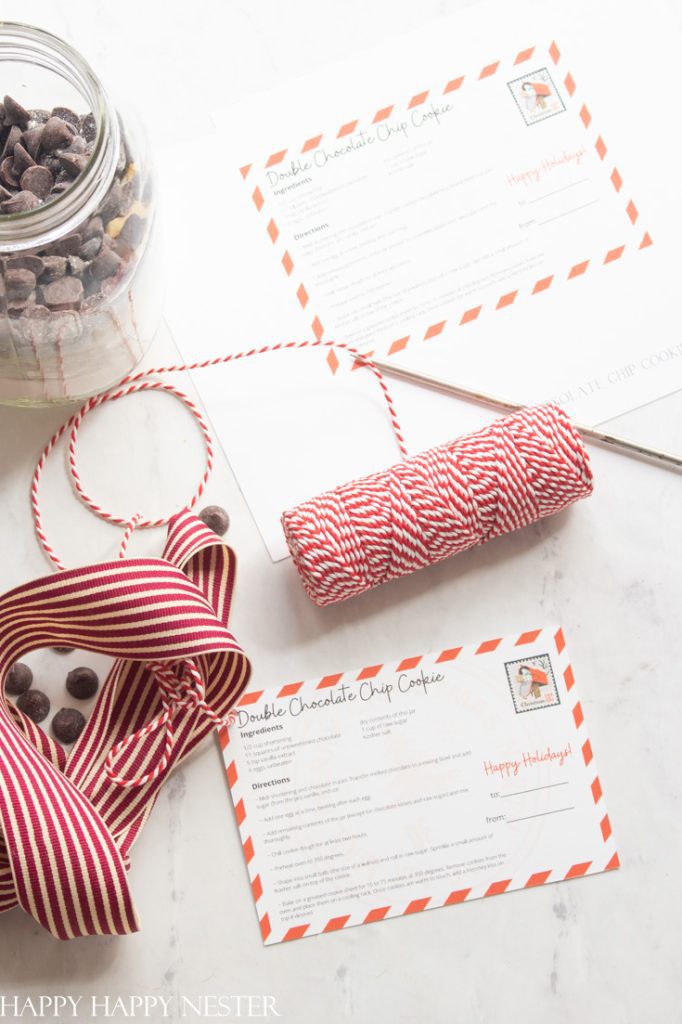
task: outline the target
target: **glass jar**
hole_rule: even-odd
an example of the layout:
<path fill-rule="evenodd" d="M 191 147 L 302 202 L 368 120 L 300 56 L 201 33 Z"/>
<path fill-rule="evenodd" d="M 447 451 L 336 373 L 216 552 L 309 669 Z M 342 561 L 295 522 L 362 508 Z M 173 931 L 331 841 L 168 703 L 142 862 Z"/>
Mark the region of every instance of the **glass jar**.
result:
<path fill-rule="evenodd" d="M 154 219 L 153 184 L 143 138 L 130 119 L 119 114 L 92 69 L 72 47 L 45 31 L 19 24 L 0 22 L 0 69 L 3 94 L 0 129 L 0 403 L 35 404 L 70 401 L 90 395 L 115 383 L 136 366 L 151 342 L 161 317 L 161 290 L 150 244 Z"/>

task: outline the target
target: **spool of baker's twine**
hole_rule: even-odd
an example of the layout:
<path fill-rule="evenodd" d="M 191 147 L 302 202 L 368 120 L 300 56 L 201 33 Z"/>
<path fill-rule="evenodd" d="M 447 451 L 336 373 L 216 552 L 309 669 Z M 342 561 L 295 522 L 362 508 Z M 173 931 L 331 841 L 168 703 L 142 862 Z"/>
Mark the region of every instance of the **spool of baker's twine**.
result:
<path fill-rule="evenodd" d="M 308 596 L 320 606 L 341 601 L 559 511 L 592 492 L 592 476 L 587 452 L 578 433 L 563 410 L 551 404 L 526 409 L 497 421 L 484 429 L 409 457 L 393 399 L 384 378 L 370 357 L 344 342 L 318 340 L 274 344 L 193 363 L 156 367 L 127 377 L 116 387 L 92 398 L 49 440 L 36 467 L 31 488 L 31 501 L 38 540 L 56 568 L 64 568 L 44 532 L 38 496 L 39 483 L 46 461 L 60 437 L 70 430 L 68 467 L 77 496 L 99 517 L 125 527 L 122 556 L 134 529 L 165 525 L 173 516 L 154 518 L 115 515 L 102 508 L 85 490 L 76 463 L 76 435 L 85 416 L 96 407 L 138 391 L 161 390 L 176 396 L 187 407 L 201 430 L 207 454 L 205 469 L 188 507 L 192 508 L 203 492 L 213 465 L 213 444 L 208 426 L 191 398 L 157 377 L 164 374 L 202 369 L 279 351 L 324 348 L 341 349 L 372 371 L 381 388 L 402 460 L 388 469 L 339 486 L 284 513 L 281 519 L 289 549 Z"/>

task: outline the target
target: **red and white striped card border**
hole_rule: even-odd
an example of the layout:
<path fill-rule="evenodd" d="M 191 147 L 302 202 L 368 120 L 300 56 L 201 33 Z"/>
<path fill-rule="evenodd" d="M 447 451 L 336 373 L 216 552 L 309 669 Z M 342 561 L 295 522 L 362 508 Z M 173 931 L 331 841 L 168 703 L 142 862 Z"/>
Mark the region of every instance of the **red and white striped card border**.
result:
<path fill-rule="evenodd" d="M 281 935 L 273 931 L 268 910 L 268 893 L 264 891 L 251 829 L 246 797 L 240 782 L 236 761 L 230 748 L 229 734 L 225 729 L 219 734 L 229 786 L 263 941 L 267 945 L 334 931 L 351 926 L 370 923 L 525 888 L 533 888 L 547 883 L 568 880 L 616 869 L 620 864 L 609 816 L 605 809 L 602 788 L 584 718 L 582 706 L 574 691 L 575 681 L 566 646 L 563 630 L 554 626 L 526 631 L 509 639 L 494 637 L 475 645 L 446 648 L 438 653 L 404 658 L 395 664 L 372 664 L 357 670 L 326 675 L 318 680 L 292 682 L 275 690 L 247 690 L 235 707 L 257 710 L 258 702 L 289 698 L 305 687 L 324 690 L 341 684 L 351 685 L 377 677 L 384 669 L 398 673 L 412 670 L 427 662 L 435 665 L 456 661 L 464 652 L 482 657 L 508 648 L 509 654 L 518 653 L 542 640 L 558 666 L 557 681 L 562 704 L 568 704 L 577 734 L 579 749 L 595 809 L 601 849 L 600 856 L 566 864 L 542 865 L 522 878 L 501 878 L 485 885 L 454 889 L 436 894 L 417 892 L 413 898 L 396 904 L 378 905 L 361 915 L 343 913 L 329 918 L 325 923 L 302 921 L 292 925 Z"/>

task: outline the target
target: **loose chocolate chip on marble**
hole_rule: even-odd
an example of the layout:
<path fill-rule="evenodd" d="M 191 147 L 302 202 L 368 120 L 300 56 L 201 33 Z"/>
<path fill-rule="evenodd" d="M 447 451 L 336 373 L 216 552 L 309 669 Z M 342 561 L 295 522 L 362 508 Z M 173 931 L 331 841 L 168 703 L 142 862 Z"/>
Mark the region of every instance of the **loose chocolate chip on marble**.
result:
<path fill-rule="evenodd" d="M 83 285 L 80 279 L 68 276 L 64 276 L 42 286 L 42 295 L 44 304 L 54 311 L 79 310 L 83 295 Z"/>
<path fill-rule="evenodd" d="M 100 281 L 111 276 L 116 273 L 122 262 L 120 257 L 111 248 L 102 248 L 101 253 L 90 263 L 89 273 L 94 280 Z"/>
<path fill-rule="evenodd" d="M 15 190 L 19 188 L 19 180 L 14 173 L 13 167 L 14 163 L 14 156 L 7 156 L 0 164 L 0 180 L 8 189 Z"/>
<path fill-rule="evenodd" d="M 21 129 L 15 125 L 10 130 L 5 141 L 4 145 L 0 154 L 0 161 L 2 161 L 9 156 L 14 156 L 14 148 L 17 143 L 21 142 L 22 136 Z"/>
<path fill-rule="evenodd" d="M 79 254 L 82 260 L 88 262 L 92 261 L 96 257 L 100 250 L 102 245 L 102 235 L 98 236 L 95 236 L 83 242 Z"/>
<path fill-rule="evenodd" d="M 73 669 L 69 672 L 66 678 L 66 686 L 67 690 L 72 697 L 83 700 L 88 699 L 93 696 L 97 692 L 99 685 L 99 679 L 96 673 L 90 668 L 84 666 Z"/>
<path fill-rule="evenodd" d="M 57 712 L 52 721 L 51 726 L 55 737 L 63 744 L 71 744 L 79 737 L 85 727 L 86 721 L 81 712 L 73 708 L 62 708 Z"/>
<path fill-rule="evenodd" d="M 4 111 L 4 121 L 5 125 L 26 124 L 30 118 L 29 112 L 16 100 L 6 94 L 3 101 Z"/>
<path fill-rule="evenodd" d="M 41 150 L 50 153 L 59 148 L 67 147 L 70 144 L 73 134 L 68 125 L 63 119 L 54 116 L 50 116 L 43 129 L 41 140 Z"/>
<path fill-rule="evenodd" d="M 97 126 L 95 118 L 92 111 L 80 118 L 80 131 L 86 142 L 91 143 L 96 139 L 97 133 Z"/>
<path fill-rule="evenodd" d="M 23 190 L 27 190 L 31 192 L 40 199 L 46 199 L 54 185 L 54 180 L 53 176 L 47 167 L 37 165 L 28 167 L 21 176 L 20 185 Z"/>
<path fill-rule="evenodd" d="M 13 665 L 8 674 L 5 685 L 6 692 L 11 695 L 17 696 L 27 691 L 31 686 L 33 679 L 33 674 L 31 669 L 26 663 L 18 662 Z"/>
<path fill-rule="evenodd" d="M 15 270 L 22 269 L 31 271 L 37 278 L 43 272 L 44 266 L 43 261 L 40 257 L 33 255 L 20 255 L 7 258 L 6 266 L 7 270 Z"/>
<path fill-rule="evenodd" d="M 16 703 L 18 708 L 30 719 L 37 724 L 44 720 L 50 712 L 50 701 L 46 694 L 38 690 L 31 689 L 18 696 Z"/>
<path fill-rule="evenodd" d="M 13 214 L 27 212 L 34 209 L 40 205 L 40 200 L 32 192 L 23 190 L 18 192 L 9 199 L 0 203 L 0 210 L 6 214 Z"/>
<path fill-rule="evenodd" d="M 29 168 L 35 166 L 35 161 L 20 142 L 14 146 L 14 158 L 13 171 L 16 177 L 20 179 L 24 172 Z"/>
<path fill-rule="evenodd" d="M 66 272 L 67 266 L 67 257 L 63 256 L 59 256 L 47 255 L 42 258 L 44 267 L 42 277 L 43 282 L 53 280 L 63 276 Z"/>
<path fill-rule="evenodd" d="M 43 130 L 41 126 L 24 131 L 21 137 L 22 144 L 31 157 L 36 161 L 40 147 L 40 142 Z"/>
<path fill-rule="evenodd" d="M 146 225 L 144 219 L 137 214 L 131 214 L 126 220 L 118 236 L 121 241 L 135 248 L 138 246 L 144 237 Z"/>
<path fill-rule="evenodd" d="M 18 268 L 5 271 L 5 282 L 7 297 L 11 300 L 21 300 L 26 299 L 35 288 L 36 284 L 36 277 L 34 273 L 27 269 L 23 268 Z"/>
<path fill-rule="evenodd" d="M 80 249 L 82 242 L 81 234 L 76 232 L 64 237 L 51 245 L 49 250 L 51 254 L 64 256 L 73 255 L 77 255 Z"/>
<path fill-rule="evenodd" d="M 79 153 L 63 152 L 59 158 L 62 169 L 72 178 L 78 177 L 83 171 L 89 161 L 89 156 L 85 153 Z"/>
<path fill-rule="evenodd" d="M 226 510 L 220 506 L 215 505 L 211 505 L 202 509 L 198 514 L 198 518 L 210 529 L 219 536 L 223 536 L 228 530 L 230 523 L 230 519 Z"/>
<path fill-rule="evenodd" d="M 72 652 L 75 648 L 68 646 L 55 646 L 50 649 L 59 654 L 67 654 Z"/>

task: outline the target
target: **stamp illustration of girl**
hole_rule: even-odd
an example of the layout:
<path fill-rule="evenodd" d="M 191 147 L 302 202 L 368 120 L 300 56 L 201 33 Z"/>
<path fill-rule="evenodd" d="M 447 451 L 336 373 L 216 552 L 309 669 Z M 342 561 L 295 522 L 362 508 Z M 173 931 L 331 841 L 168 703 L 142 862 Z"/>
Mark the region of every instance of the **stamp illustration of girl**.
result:
<path fill-rule="evenodd" d="M 545 110 L 547 105 L 547 99 L 551 94 L 550 86 L 546 82 L 540 81 L 527 81 L 522 84 L 522 90 L 527 110 L 531 113 L 540 110 Z"/>

